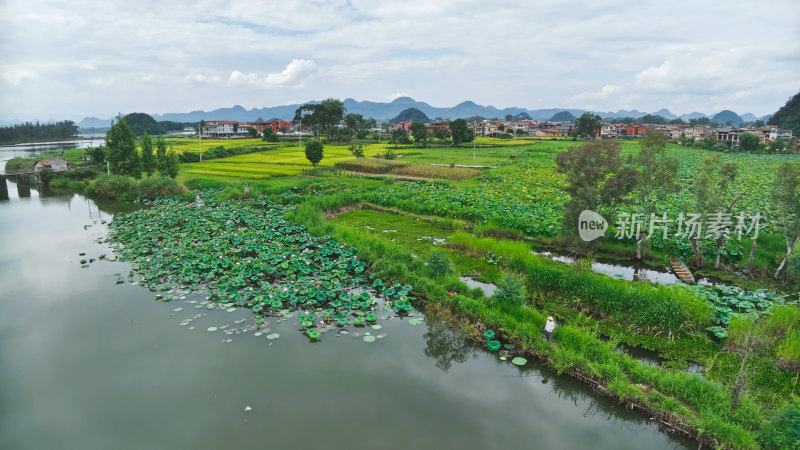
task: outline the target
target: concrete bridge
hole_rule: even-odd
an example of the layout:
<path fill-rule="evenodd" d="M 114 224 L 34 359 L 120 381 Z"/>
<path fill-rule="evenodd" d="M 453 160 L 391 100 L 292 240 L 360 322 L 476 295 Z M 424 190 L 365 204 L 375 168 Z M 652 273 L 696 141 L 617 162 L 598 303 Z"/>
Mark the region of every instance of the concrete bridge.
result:
<path fill-rule="evenodd" d="M 33 177 L 33 183 L 36 187 L 40 187 L 44 185 L 44 180 L 42 174 L 46 172 L 51 173 L 64 173 L 76 170 L 94 167 L 102 167 L 102 164 L 84 164 L 75 166 L 66 170 L 56 171 L 49 169 L 38 169 L 34 168 L 20 169 L 7 169 L 0 172 L 0 200 L 9 200 L 6 180 L 10 180 L 16 183 L 21 197 L 25 197 L 29 196 L 31 181 Z M 23 192 L 27 192 L 27 195 L 23 195 Z"/>

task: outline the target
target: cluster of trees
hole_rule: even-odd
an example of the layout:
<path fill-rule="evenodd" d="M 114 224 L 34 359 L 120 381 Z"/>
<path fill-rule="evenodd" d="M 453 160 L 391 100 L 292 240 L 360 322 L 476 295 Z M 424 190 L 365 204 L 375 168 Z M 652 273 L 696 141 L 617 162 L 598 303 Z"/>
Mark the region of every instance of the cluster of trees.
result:
<path fill-rule="evenodd" d="M 418 147 L 426 147 L 430 139 L 434 139 L 443 140 L 452 139 L 453 145 L 458 146 L 463 143 L 470 142 L 475 139 L 474 130 L 468 126 L 466 119 L 457 119 L 449 123 L 449 130 L 437 128 L 429 132 L 425 124 L 418 121 L 412 122 L 409 126 L 407 131 L 401 128 L 392 131 L 389 142 L 396 145 L 401 144 L 413 144 Z"/>
<path fill-rule="evenodd" d="M 141 136 L 145 133 L 152 135 L 161 135 L 169 131 L 182 130 L 186 124 L 170 121 L 157 121 L 151 116 L 145 113 L 140 113 L 136 112 L 128 114 L 123 117 L 135 136 Z"/>
<path fill-rule="evenodd" d="M 793 139 L 787 138 L 778 138 L 765 144 L 761 144 L 759 136 L 753 133 L 747 132 L 739 134 L 739 146 L 733 146 L 731 141 L 718 142 L 715 136 L 711 135 L 702 139 L 688 138 L 684 135 L 678 137 L 678 143 L 684 146 L 700 148 L 723 152 L 748 152 L 771 153 L 797 153 L 797 146 Z"/>
<path fill-rule="evenodd" d="M 776 125 L 783 129 L 792 129 L 794 136 L 800 136 L 800 92 L 788 100 L 786 104 L 782 107 L 769 119 L 768 123 L 772 125 Z"/>
<path fill-rule="evenodd" d="M 138 141 L 141 148 L 141 156 L 137 148 L 137 143 L 133 132 L 124 117 L 120 117 L 111 127 L 106 135 L 105 147 L 90 154 L 93 160 L 100 163 L 104 158 L 108 163 L 111 174 L 127 175 L 140 180 L 143 171 L 150 178 L 156 171 L 162 175 L 174 178 L 178 175 L 179 157 L 172 149 L 167 150 L 164 139 L 160 136 L 154 141 L 146 131 Z"/>
<path fill-rule="evenodd" d="M 325 137 L 327 140 L 345 143 L 351 142 L 353 138 L 364 139 L 368 136 L 370 130 L 376 126 L 376 121 L 371 118 L 365 118 L 360 114 L 345 114 L 346 110 L 341 100 L 329 98 L 317 104 L 305 104 L 296 109 L 293 122 L 299 125 L 303 128 L 311 130 L 315 138 Z M 269 133 L 265 133 L 265 140 L 276 139 Z"/>
<path fill-rule="evenodd" d="M 28 122 L 7 127 L 0 128 L 0 142 L 18 142 L 28 140 L 55 139 L 61 139 L 70 138 L 76 135 L 78 131 L 78 127 L 72 121 L 66 120 L 50 124 L 32 123 Z"/>
<path fill-rule="evenodd" d="M 632 204 L 643 214 L 636 224 L 632 221 L 627 225 L 635 228 L 626 231 L 636 240 L 636 258 L 641 259 L 653 212 L 657 201 L 678 190 L 678 160 L 665 154 L 667 138 L 661 131 L 648 130 L 643 138 L 640 151 L 626 162 L 621 157 L 621 145 L 615 141 L 591 141 L 558 154 L 556 160 L 558 170 L 566 175 L 566 191 L 571 197 L 565 206 L 562 229 L 563 237 L 574 245 L 579 252 L 587 255 L 594 247 L 594 242 L 585 242 L 579 239 L 579 215 L 585 210 L 600 212 L 611 218 L 621 204 Z M 693 177 L 694 213 L 706 216 L 716 214 L 732 214 L 741 195 L 737 182 L 738 168 L 737 163 L 724 161 L 720 155 L 712 155 L 702 160 Z M 785 238 L 787 252 L 774 277 L 780 278 L 800 240 L 800 163 L 786 161 L 777 168 L 770 214 Z M 706 240 L 707 236 L 690 233 L 689 237 L 695 257 L 695 266 L 702 267 L 704 260 L 699 240 Z M 712 238 L 715 249 L 714 267 L 719 268 L 727 235 L 719 234 Z M 757 234 L 752 241 L 748 266 L 752 266 L 757 243 Z"/>

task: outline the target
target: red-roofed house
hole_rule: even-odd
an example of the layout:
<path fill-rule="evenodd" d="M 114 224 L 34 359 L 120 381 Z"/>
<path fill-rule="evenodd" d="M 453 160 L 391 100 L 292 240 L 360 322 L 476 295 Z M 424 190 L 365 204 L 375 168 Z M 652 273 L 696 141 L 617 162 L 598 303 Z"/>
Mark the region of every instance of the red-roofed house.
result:
<path fill-rule="evenodd" d="M 63 158 L 56 158 L 54 159 L 43 159 L 35 161 L 34 168 L 35 172 L 40 172 L 47 169 L 57 172 L 63 171 L 67 171 L 69 164 L 67 160 Z"/>

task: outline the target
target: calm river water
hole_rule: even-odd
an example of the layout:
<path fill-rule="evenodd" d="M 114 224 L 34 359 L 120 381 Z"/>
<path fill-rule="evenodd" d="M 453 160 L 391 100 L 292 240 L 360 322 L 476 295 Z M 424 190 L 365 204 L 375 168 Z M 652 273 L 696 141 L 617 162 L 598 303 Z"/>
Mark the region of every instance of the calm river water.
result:
<path fill-rule="evenodd" d="M 357 336 L 326 336 L 318 343 L 310 343 L 290 321 L 269 328 L 281 338 L 272 340 L 251 333 L 206 332 L 209 326 L 236 328 L 252 323 L 251 312 L 207 310 L 187 299 L 161 303 L 151 291 L 129 283 L 116 284 L 119 274 L 127 278 L 127 264 L 97 258 L 112 251 L 96 240 L 106 235 L 106 221 L 131 205 L 99 204 L 80 195 L 41 195 L 35 190 L 22 199 L 14 183 L 8 183 L 8 200 L 0 201 L 0 390 L 0 449 L 29 449 L 237 449 L 260 448 L 293 449 L 671 449 L 691 446 L 657 430 L 653 424 L 594 393 L 570 378 L 560 376 L 532 361 L 520 368 L 458 338 L 440 322 L 429 318 L 419 327 L 397 319 L 383 322 L 384 338 L 369 344 Z M 96 258 L 84 268 L 79 260 Z"/>

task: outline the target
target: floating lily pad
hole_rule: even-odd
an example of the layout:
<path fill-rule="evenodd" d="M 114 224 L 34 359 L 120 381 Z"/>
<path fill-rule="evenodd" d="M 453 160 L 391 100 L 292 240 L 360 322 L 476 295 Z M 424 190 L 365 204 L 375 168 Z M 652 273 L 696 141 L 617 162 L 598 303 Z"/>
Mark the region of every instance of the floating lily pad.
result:
<path fill-rule="evenodd" d="M 501 345 L 502 344 L 498 341 L 489 341 L 487 345 L 489 350 L 494 351 L 496 351 L 500 349 Z"/>
<path fill-rule="evenodd" d="M 255 335 L 254 336 L 258 337 L 262 335 L 262 333 L 261 332 L 257 332 L 253 334 Z"/>
<path fill-rule="evenodd" d="M 507 359 L 507 357 L 505 356 L 500 356 L 499 359 L 503 361 L 506 361 Z"/>
<path fill-rule="evenodd" d="M 421 318 L 411 318 L 413 319 L 409 319 L 408 322 L 411 325 L 419 325 L 423 323 L 425 319 Z"/>
<path fill-rule="evenodd" d="M 496 335 L 494 331 L 492 330 L 488 330 L 484 333 L 483 337 L 488 340 L 490 340 L 494 339 Z"/>
<path fill-rule="evenodd" d="M 366 342 L 374 342 L 376 339 L 376 337 L 371 335 L 367 335 L 363 336 L 363 341 Z"/>
<path fill-rule="evenodd" d="M 315 339 L 319 339 L 321 337 L 321 333 L 317 330 L 315 329 L 311 329 L 306 332 L 306 333 L 308 337 L 315 340 Z"/>
<path fill-rule="evenodd" d="M 176 307 L 178 308 L 174 308 L 173 311 L 175 312 L 179 312 L 183 310 L 183 308 L 181 307 Z"/>
<path fill-rule="evenodd" d="M 278 339 L 280 336 L 280 334 L 276 333 L 271 333 L 266 336 L 267 339 L 271 340 Z"/>
<path fill-rule="evenodd" d="M 337 334 L 346 335 L 350 333 L 346 330 L 342 330 Z"/>
<path fill-rule="evenodd" d="M 377 324 L 373 325 L 372 324 L 371 328 L 377 330 L 382 328 L 382 326 Z"/>
<path fill-rule="evenodd" d="M 527 363 L 527 359 L 523 357 L 516 357 L 512 359 L 512 363 L 518 366 L 521 366 L 526 364 Z"/>
<path fill-rule="evenodd" d="M 226 309 L 226 312 L 232 312 L 236 311 L 237 308 L 233 307 L 231 307 Z"/>
<path fill-rule="evenodd" d="M 218 327 L 211 326 L 213 327 L 209 327 L 208 326 L 207 331 L 212 332 L 213 332 L 218 330 Z"/>
<path fill-rule="evenodd" d="M 504 344 L 504 346 L 503 346 L 505 349 L 510 350 L 514 349 L 514 345 L 509 343 L 508 344 Z"/>

